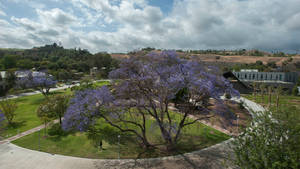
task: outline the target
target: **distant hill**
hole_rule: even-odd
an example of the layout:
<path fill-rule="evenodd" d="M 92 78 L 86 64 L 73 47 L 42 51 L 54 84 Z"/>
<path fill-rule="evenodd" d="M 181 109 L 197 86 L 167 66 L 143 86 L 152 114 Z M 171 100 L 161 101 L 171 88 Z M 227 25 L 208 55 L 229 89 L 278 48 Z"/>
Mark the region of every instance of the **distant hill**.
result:
<path fill-rule="evenodd" d="M 31 49 L 0 49 L 0 69 L 3 70 L 11 69 L 16 70 L 32 69 L 41 70 L 46 70 L 55 75 L 60 80 L 59 76 L 62 76 L 66 78 L 72 74 L 79 72 L 83 72 L 87 75 L 92 67 L 96 67 L 101 68 L 103 74 L 102 76 L 106 77 L 109 71 L 118 66 L 118 64 L 116 60 L 112 58 L 109 54 L 105 53 L 101 53 L 91 54 L 88 50 L 84 49 L 77 48 L 71 49 L 67 49 L 54 43 L 52 44 L 39 47 L 35 47 Z"/>
<path fill-rule="evenodd" d="M 219 50 L 221 51 L 215 50 L 203 50 L 187 51 L 177 50 L 177 53 L 180 57 L 188 59 L 195 59 L 199 61 L 206 63 L 204 64 L 214 65 L 226 70 L 245 68 L 257 68 L 263 71 L 271 71 L 277 67 L 282 71 L 300 71 L 300 55 L 285 54 L 281 52 L 273 53 L 256 50 L 243 50 L 229 51 Z M 135 55 L 144 54 L 151 52 L 161 52 L 161 50 L 150 48 L 145 48 L 146 50 L 135 51 L 127 53 L 123 53 L 111 54 L 114 59 L 121 60 L 127 58 L 131 55 Z M 265 65 L 259 65 L 260 63 Z"/>

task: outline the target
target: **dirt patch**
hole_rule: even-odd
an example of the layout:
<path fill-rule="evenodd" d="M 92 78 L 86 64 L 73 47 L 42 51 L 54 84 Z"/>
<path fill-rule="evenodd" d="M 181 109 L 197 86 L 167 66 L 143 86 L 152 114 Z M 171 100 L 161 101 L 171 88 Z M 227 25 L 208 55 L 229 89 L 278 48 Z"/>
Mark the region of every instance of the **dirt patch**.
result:
<path fill-rule="evenodd" d="M 259 60 L 266 64 L 269 62 L 274 62 L 278 65 L 282 65 L 283 62 L 289 59 L 289 57 L 274 57 L 260 56 L 262 57 L 254 56 L 237 56 L 239 55 L 231 56 L 225 56 L 208 54 L 204 55 L 203 54 L 200 54 L 196 55 L 192 55 L 195 56 L 200 60 L 204 62 L 216 62 L 235 63 L 254 63 Z M 294 63 L 300 61 L 300 56 L 295 56 L 294 55 L 292 63 Z M 215 58 L 218 57 L 218 59 Z"/>

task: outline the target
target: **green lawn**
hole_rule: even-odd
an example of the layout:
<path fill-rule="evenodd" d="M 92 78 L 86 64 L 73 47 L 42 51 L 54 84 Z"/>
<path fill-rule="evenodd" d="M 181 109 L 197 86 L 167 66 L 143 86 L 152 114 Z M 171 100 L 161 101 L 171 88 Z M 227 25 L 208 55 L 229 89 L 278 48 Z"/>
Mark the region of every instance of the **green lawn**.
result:
<path fill-rule="evenodd" d="M 38 126 L 42 124 L 40 120 L 36 115 L 36 111 L 39 105 L 44 101 L 45 97 L 41 94 L 35 94 L 37 95 L 25 96 L 12 100 L 15 100 L 18 106 L 18 107 L 15 113 L 16 113 L 13 126 L 8 126 L 7 123 L 3 125 L 0 129 L 0 136 L 4 138 L 7 138 L 28 130 Z M 63 90 L 58 90 L 50 93 L 55 94 L 63 94 L 61 93 L 68 94 L 72 94 L 72 91 L 69 89 L 61 89 Z M 93 84 L 97 87 L 104 85 L 108 85 L 109 83 L 108 81 L 104 81 L 102 82 L 97 82 Z"/>
<path fill-rule="evenodd" d="M 88 133 L 81 133 L 79 132 L 62 135 L 54 134 L 48 131 L 48 137 L 43 137 L 44 133 L 42 130 L 21 138 L 13 142 L 13 143 L 23 147 L 35 150 L 40 150 L 46 152 L 74 156 L 90 158 L 117 158 L 119 150 L 117 135 L 121 134 L 120 147 L 121 158 L 153 157 L 164 156 L 188 152 L 207 147 L 231 138 L 227 135 L 200 123 L 196 123 L 187 127 L 183 131 L 182 136 L 177 146 L 179 151 L 175 153 L 168 154 L 164 151 L 162 146 L 154 151 L 148 152 L 144 152 L 137 144 L 136 137 L 127 133 L 121 133 L 116 129 L 107 124 L 103 120 L 99 120 L 99 124 L 95 127 L 102 132 L 97 132 L 97 135 L 88 135 Z M 6 130 L 1 130 L 1 136 L 8 137 L 15 135 L 19 132 L 22 132 L 38 126 L 42 124 L 36 115 L 36 110 L 40 104 L 45 98 L 40 94 L 27 96 L 15 99 L 18 105 L 18 108 L 16 112 L 17 115 L 14 121 L 16 125 L 13 127 L 4 126 Z M 148 129 L 147 136 L 151 143 L 161 143 L 162 141 L 159 129 L 158 127 L 150 127 L 153 121 L 150 117 L 147 123 Z M 102 138 L 104 150 L 100 151 L 98 147 L 94 146 L 98 143 L 92 139 L 88 139 L 88 136 L 93 136 L 93 138 Z M 73 93 L 69 90 L 63 90 L 52 92 L 55 93 L 65 93 L 69 94 Z M 98 82 L 93 85 L 100 86 L 109 84 L 109 82 Z M 179 119 L 180 115 L 173 113 L 172 115 L 173 119 Z"/>
<path fill-rule="evenodd" d="M 39 105 L 44 101 L 45 97 L 41 94 L 35 94 L 37 95 L 26 96 L 15 99 L 14 99 L 16 102 L 18 107 L 16 111 L 16 115 L 13 121 L 14 122 L 13 126 L 9 126 L 6 124 L 1 128 L 0 129 L 0 136 L 5 138 L 13 136 L 17 134 L 28 130 L 38 126 L 42 124 L 42 123 L 36 114 L 36 111 Z M 57 91 L 51 93 L 55 94 L 62 93 L 66 91 L 60 90 L 62 91 Z M 71 92 L 69 90 L 65 92 L 67 93 Z"/>
<path fill-rule="evenodd" d="M 280 107 L 281 106 L 286 106 L 290 107 L 291 106 L 295 106 L 296 108 L 300 110 L 300 96 L 282 95 L 280 95 L 279 100 Z M 263 98 L 259 93 L 257 96 L 256 101 L 253 95 L 252 94 L 248 95 L 250 94 L 246 95 L 241 95 L 244 97 L 251 100 L 256 102 L 262 105 L 266 105 L 268 104 L 269 96 L 267 95 L 266 94 Z M 276 96 L 274 93 L 271 98 L 271 99 L 272 106 L 275 106 L 276 102 Z"/>
<path fill-rule="evenodd" d="M 99 82 L 95 82 L 94 85 L 96 87 L 100 87 L 104 85 L 108 85 L 111 83 L 108 81 L 101 81 Z"/>
<path fill-rule="evenodd" d="M 104 150 L 100 151 L 99 147 L 95 146 L 97 142 L 90 139 L 88 139 L 88 134 L 79 132 L 63 136 L 55 135 L 43 137 L 45 131 L 40 131 L 40 148 L 39 145 L 39 132 L 37 132 L 19 139 L 13 142 L 15 144 L 29 149 L 38 150 L 50 153 L 81 157 L 90 158 L 101 158 L 105 159 L 118 158 L 119 146 L 117 136 L 121 134 L 120 145 L 120 154 L 121 158 L 140 158 L 164 156 L 184 153 L 204 148 L 231 138 L 229 136 L 209 127 L 199 123 L 194 124 L 185 128 L 183 132 L 182 138 L 179 142 L 178 147 L 179 151 L 170 154 L 158 149 L 154 151 L 143 152 L 143 150 L 136 144 L 137 142 L 136 137 L 127 133 L 119 133 L 118 130 L 102 122 L 97 128 L 103 132 L 97 133 L 96 137 L 103 139 L 103 146 Z M 161 139 L 159 129 L 154 127 L 147 133 L 147 137 L 152 141 L 156 140 L 156 142 Z M 146 125 L 151 125 L 149 120 Z"/>

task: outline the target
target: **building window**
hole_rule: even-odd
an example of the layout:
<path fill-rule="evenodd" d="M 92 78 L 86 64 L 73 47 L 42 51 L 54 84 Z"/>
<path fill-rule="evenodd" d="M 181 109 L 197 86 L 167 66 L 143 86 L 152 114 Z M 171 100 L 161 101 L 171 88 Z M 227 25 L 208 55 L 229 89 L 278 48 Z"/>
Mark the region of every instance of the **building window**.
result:
<path fill-rule="evenodd" d="M 282 75 L 280 73 L 279 78 L 281 81 L 282 79 Z"/>
<path fill-rule="evenodd" d="M 263 75 L 261 73 L 261 81 L 263 79 Z"/>
<path fill-rule="evenodd" d="M 247 74 L 245 74 L 245 79 L 247 79 Z"/>

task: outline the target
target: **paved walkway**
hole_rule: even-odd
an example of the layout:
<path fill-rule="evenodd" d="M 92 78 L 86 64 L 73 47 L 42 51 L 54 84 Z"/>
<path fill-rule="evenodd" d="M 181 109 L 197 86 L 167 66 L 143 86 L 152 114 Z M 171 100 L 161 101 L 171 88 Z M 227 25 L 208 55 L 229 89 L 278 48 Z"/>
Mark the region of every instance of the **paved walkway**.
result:
<path fill-rule="evenodd" d="M 233 139 L 228 140 L 210 147 L 197 151 L 180 155 L 168 157 L 147 159 L 125 159 L 119 160 L 89 159 L 66 156 L 46 153 L 22 148 L 10 143 L 6 143 L 0 144 L 0 168 L 3 169 L 51 169 L 80 169 L 84 168 L 91 169 L 114 168 L 157 168 L 161 169 L 166 168 L 178 169 L 191 168 L 210 168 L 214 169 L 229 168 L 235 168 L 232 164 L 228 163 L 228 159 L 234 155 L 230 147 L 230 143 Z M 247 108 L 256 111 L 260 111 L 265 110 L 261 106 L 249 100 L 243 98 L 235 100 L 244 102 Z"/>
<path fill-rule="evenodd" d="M 102 169 L 104 168 L 112 169 L 141 168 L 153 168 L 161 169 L 170 168 L 174 169 L 195 168 L 210 168 L 217 169 L 226 168 L 226 165 L 230 165 L 223 162 L 230 157 L 228 154 L 232 154 L 228 148 L 230 140 L 224 142 L 210 147 L 202 150 L 175 156 L 159 158 L 145 159 L 139 159 L 135 160 L 133 159 L 111 160 L 77 158 L 75 157 L 65 156 L 35 151 L 19 147 L 15 145 L 7 143 L 0 145 L 0 168 L 3 169 Z"/>
<path fill-rule="evenodd" d="M 18 139 L 25 136 L 38 131 L 46 127 L 44 126 L 46 125 L 41 125 L 37 127 L 36 127 L 21 133 L 6 139 L 0 141 L 0 145 L 5 143 L 9 143 L 10 142 Z M 54 124 L 59 122 L 58 118 L 57 120 L 54 120 L 53 122 Z"/>

